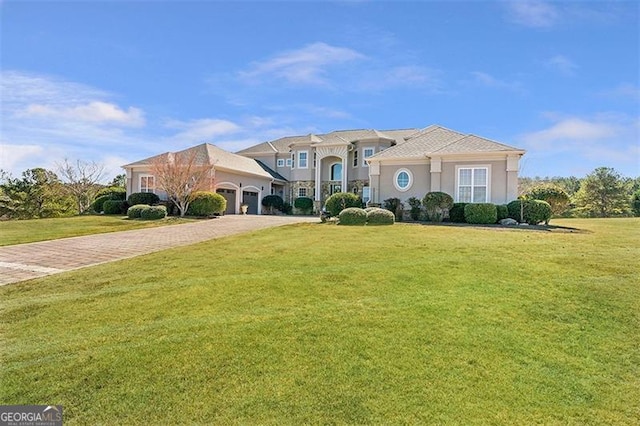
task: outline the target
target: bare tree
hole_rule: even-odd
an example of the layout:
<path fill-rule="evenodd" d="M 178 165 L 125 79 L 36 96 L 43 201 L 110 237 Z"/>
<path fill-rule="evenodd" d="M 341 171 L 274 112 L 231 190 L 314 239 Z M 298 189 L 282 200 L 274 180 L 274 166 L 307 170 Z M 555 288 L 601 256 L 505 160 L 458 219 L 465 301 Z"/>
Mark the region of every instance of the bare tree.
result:
<path fill-rule="evenodd" d="M 74 163 L 70 163 L 66 157 L 62 163 L 57 164 L 57 170 L 64 184 L 64 189 L 74 200 L 79 214 L 81 214 L 89 208 L 96 194 L 100 187 L 99 182 L 104 178 L 104 166 L 93 161 L 89 162 L 78 160 Z"/>
<path fill-rule="evenodd" d="M 214 164 L 207 162 L 198 161 L 198 152 L 195 150 L 188 150 L 183 152 L 171 153 L 157 157 L 151 161 L 151 173 L 155 176 L 156 182 L 156 187 L 166 192 L 168 198 L 176 205 L 180 212 L 180 217 L 184 216 L 197 191 L 209 190 L 213 189 Z"/>

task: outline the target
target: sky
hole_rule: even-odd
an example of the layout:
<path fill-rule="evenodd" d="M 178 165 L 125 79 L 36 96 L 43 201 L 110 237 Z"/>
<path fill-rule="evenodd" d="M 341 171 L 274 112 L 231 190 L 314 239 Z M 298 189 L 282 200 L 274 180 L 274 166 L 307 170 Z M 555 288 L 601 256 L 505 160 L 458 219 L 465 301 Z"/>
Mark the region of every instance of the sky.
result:
<path fill-rule="evenodd" d="M 612 167 L 624 176 L 640 177 L 640 2 L 634 1 L 361 1 L 88 1 L 58 1 L 0 0 L 0 168 L 16 177 L 28 168 L 43 167 L 53 170 L 65 159 L 102 162 L 106 181 L 123 172 L 120 166 L 146 157 L 207 142 L 233 152 L 261 142 L 281 137 L 348 129 L 388 129 L 421 128 L 436 124 L 464 133 L 474 134 L 527 150 L 521 162 L 521 176 L 584 176 L 598 167 Z"/>

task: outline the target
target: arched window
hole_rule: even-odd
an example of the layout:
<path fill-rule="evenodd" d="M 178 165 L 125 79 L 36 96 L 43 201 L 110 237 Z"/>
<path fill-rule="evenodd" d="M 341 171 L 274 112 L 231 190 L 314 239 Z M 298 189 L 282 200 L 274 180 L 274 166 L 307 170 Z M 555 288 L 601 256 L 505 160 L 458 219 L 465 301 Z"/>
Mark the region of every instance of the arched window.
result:
<path fill-rule="evenodd" d="M 331 180 L 334 181 L 341 181 L 342 179 L 342 164 L 340 163 L 334 163 L 331 167 Z"/>

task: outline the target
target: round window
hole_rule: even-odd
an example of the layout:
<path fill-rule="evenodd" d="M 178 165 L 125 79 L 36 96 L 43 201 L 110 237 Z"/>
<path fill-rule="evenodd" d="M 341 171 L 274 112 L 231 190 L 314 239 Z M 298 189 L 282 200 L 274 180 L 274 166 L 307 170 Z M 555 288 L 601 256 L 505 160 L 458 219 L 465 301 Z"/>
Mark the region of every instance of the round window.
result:
<path fill-rule="evenodd" d="M 408 190 L 411 186 L 412 182 L 412 175 L 410 171 L 406 169 L 400 169 L 395 173 L 394 182 L 395 187 L 400 191 L 404 191 Z"/>

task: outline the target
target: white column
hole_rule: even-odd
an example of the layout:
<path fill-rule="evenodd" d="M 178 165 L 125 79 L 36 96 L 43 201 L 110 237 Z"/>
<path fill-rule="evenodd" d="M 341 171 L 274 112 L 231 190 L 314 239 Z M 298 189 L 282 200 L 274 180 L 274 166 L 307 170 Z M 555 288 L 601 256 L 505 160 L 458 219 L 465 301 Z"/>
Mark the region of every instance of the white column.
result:
<path fill-rule="evenodd" d="M 320 156 L 317 156 L 316 160 L 315 179 L 315 201 L 320 201 L 321 199 L 321 164 L 322 160 Z"/>
<path fill-rule="evenodd" d="M 348 180 L 347 179 L 347 168 L 348 170 L 347 163 L 347 157 L 343 157 L 342 160 L 342 192 L 349 192 L 347 185 Z"/>
<path fill-rule="evenodd" d="M 435 157 L 430 159 L 430 179 L 431 183 L 430 184 L 431 192 L 441 191 L 441 171 L 442 173 L 441 164 L 441 158 Z"/>

